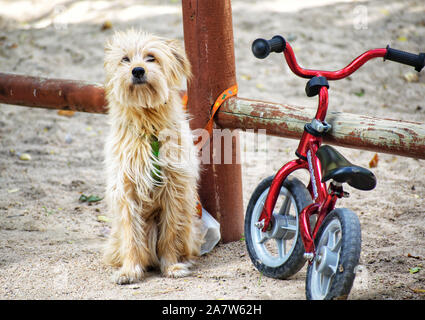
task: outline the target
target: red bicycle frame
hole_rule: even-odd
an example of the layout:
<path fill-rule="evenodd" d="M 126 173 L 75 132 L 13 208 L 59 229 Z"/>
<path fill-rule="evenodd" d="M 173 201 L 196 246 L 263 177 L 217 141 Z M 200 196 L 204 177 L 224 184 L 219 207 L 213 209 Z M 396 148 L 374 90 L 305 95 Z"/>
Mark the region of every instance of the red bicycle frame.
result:
<path fill-rule="evenodd" d="M 262 231 L 266 232 L 269 228 L 272 215 L 280 190 L 285 179 L 293 172 L 300 169 L 305 169 L 309 171 L 310 175 L 310 181 L 308 188 L 313 199 L 313 203 L 304 208 L 300 214 L 299 221 L 301 236 L 306 252 L 312 258 L 315 254 L 314 239 L 323 220 L 329 212 L 334 209 L 337 199 L 343 195 L 342 187 L 331 185 L 328 190 L 326 183 L 322 182 L 322 170 L 320 161 L 316 156 L 316 152 L 322 144 L 322 139 L 321 135 L 315 135 L 305 130 L 302 136 L 296 152 L 299 158 L 286 164 L 278 171 L 273 180 L 259 220 L 262 226 Z M 299 66 L 297 62 L 293 51 L 290 45 L 286 41 L 286 46 L 283 52 L 286 60 L 291 70 L 297 75 L 304 78 L 324 77 L 328 80 L 337 80 L 345 78 L 353 73 L 369 60 L 379 57 L 385 57 L 388 49 L 375 49 L 367 51 L 355 59 L 343 69 L 336 71 L 324 71 L 304 69 Z M 319 91 L 319 99 L 318 108 L 313 121 L 324 124 L 328 106 L 328 87 L 322 86 Z M 313 214 L 317 214 L 317 220 L 313 231 L 311 229 L 310 222 L 310 218 Z"/>

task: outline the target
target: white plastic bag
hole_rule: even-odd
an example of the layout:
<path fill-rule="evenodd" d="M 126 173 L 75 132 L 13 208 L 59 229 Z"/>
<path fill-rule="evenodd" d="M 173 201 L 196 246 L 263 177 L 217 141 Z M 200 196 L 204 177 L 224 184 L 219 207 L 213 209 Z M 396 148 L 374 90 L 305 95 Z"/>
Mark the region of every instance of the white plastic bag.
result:
<path fill-rule="evenodd" d="M 202 210 L 202 218 L 204 238 L 204 242 L 201 247 L 201 256 L 209 252 L 216 246 L 219 241 L 221 237 L 220 230 L 220 226 L 219 222 L 214 219 L 203 207 Z"/>

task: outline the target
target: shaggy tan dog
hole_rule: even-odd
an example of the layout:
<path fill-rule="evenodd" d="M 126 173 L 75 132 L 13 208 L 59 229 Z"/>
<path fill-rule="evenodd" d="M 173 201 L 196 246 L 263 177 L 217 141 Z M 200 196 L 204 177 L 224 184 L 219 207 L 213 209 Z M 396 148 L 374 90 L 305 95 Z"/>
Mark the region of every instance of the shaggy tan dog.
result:
<path fill-rule="evenodd" d="M 190 65 L 183 50 L 177 41 L 164 39 L 145 33 L 133 30 L 125 32 L 117 32 L 107 44 L 105 50 L 106 88 L 109 112 L 110 130 L 105 146 L 105 156 L 107 180 L 106 196 L 109 209 L 114 218 L 110 237 L 105 250 L 105 262 L 120 269 L 114 274 L 114 282 L 121 284 L 132 283 L 142 279 L 147 268 L 159 266 L 163 275 L 170 277 L 181 277 L 190 274 L 189 268 L 195 256 L 199 255 L 202 240 L 201 229 L 201 221 L 197 215 L 197 181 L 199 174 L 199 161 L 186 114 L 182 107 L 179 89 L 182 79 L 190 77 Z"/>

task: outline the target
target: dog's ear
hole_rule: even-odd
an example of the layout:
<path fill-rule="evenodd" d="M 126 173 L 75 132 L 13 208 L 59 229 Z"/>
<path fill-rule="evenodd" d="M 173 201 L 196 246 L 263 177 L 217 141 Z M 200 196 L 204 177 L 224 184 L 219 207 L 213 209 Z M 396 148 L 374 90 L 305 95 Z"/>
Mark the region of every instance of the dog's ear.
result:
<path fill-rule="evenodd" d="M 112 48 L 112 43 L 113 39 L 111 38 L 110 38 L 106 40 L 104 46 L 104 51 L 105 53 L 110 51 Z"/>
<path fill-rule="evenodd" d="M 104 48 L 104 67 L 108 64 L 112 66 L 116 66 L 120 61 L 122 57 L 120 56 L 124 54 L 121 51 L 121 45 L 122 39 L 126 36 L 124 35 L 126 34 L 121 31 L 116 31 L 113 35 L 113 36 L 109 38 L 105 41 Z"/>
<path fill-rule="evenodd" d="M 110 54 L 112 50 L 112 40 L 110 39 L 106 41 L 104 47 L 104 69 L 107 71 L 111 68 L 111 63 Z M 109 73 L 107 72 L 106 73 L 106 78 L 107 82 L 109 78 Z"/>
<path fill-rule="evenodd" d="M 175 73 L 177 73 L 172 75 L 177 79 L 181 78 L 183 76 L 187 78 L 188 79 L 190 79 L 191 75 L 191 66 L 189 61 L 183 48 L 177 40 L 167 40 L 167 44 L 171 50 L 172 53 L 175 58 L 177 63 L 176 65 L 177 69 L 171 72 Z"/>
<path fill-rule="evenodd" d="M 115 57 L 114 50 L 116 46 L 115 41 L 115 36 L 111 38 L 110 38 L 105 41 L 104 48 L 104 67 L 111 67 L 115 65 Z"/>

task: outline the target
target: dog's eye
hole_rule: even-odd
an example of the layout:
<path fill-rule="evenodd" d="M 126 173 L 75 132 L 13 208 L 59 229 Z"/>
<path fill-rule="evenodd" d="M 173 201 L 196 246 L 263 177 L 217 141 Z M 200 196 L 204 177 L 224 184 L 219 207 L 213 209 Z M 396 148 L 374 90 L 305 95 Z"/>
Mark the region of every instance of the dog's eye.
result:
<path fill-rule="evenodd" d="M 121 61 L 124 62 L 130 62 L 130 60 L 128 56 L 124 56 Z"/>
<path fill-rule="evenodd" d="M 147 55 L 145 59 L 147 63 L 148 62 L 155 62 L 156 60 L 154 56 L 152 55 Z"/>

